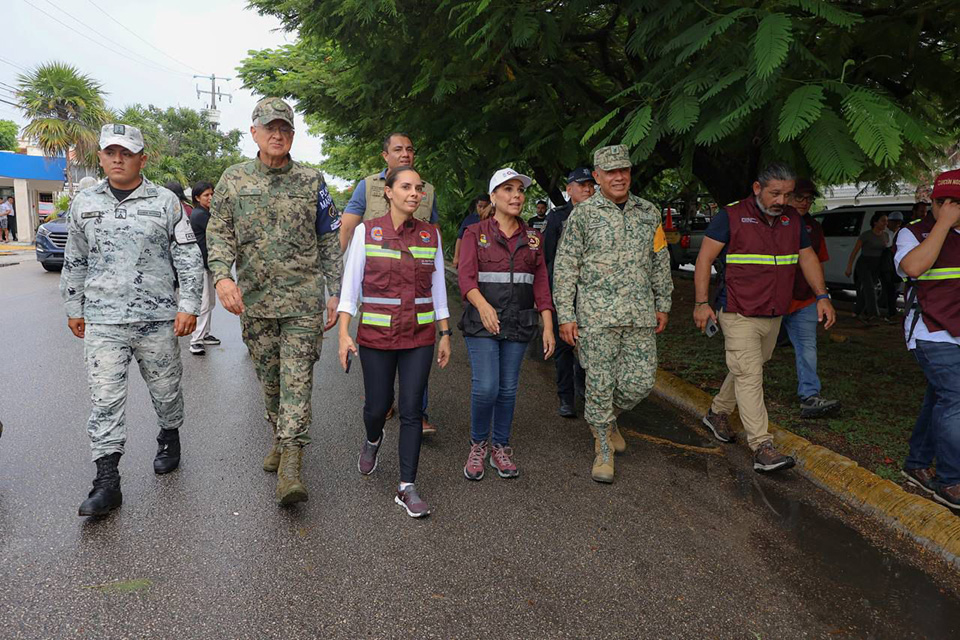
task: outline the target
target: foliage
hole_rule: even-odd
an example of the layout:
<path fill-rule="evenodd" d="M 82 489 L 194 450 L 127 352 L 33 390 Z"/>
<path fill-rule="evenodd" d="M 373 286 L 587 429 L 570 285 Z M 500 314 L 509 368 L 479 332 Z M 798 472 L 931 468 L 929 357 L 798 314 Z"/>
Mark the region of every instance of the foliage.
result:
<path fill-rule="evenodd" d="M 379 167 L 379 139 L 390 129 L 408 130 L 418 148 L 417 165 L 438 188 L 445 215 L 459 215 L 493 170 L 506 165 L 528 171 L 557 203 L 561 178 L 571 167 L 588 163 L 593 146 L 622 141 L 631 145 L 636 185 L 642 190 L 665 169 L 676 169 L 685 181 L 699 180 L 720 203 L 742 196 L 761 163 L 781 159 L 829 184 L 858 179 L 888 185 L 926 169 L 924 159 L 958 123 L 960 96 L 957 33 L 960 5 L 948 0 L 779 0 L 691 2 L 687 0 L 512 0 L 250 0 L 254 10 L 279 17 L 286 29 L 299 33 L 298 42 L 276 49 L 251 52 L 239 70 L 245 84 L 261 93 L 293 97 L 316 130 L 324 135 L 327 172 L 354 180 Z"/>
<path fill-rule="evenodd" d="M 184 107 L 163 109 L 153 106 L 132 105 L 116 115 L 117 121 L 137 127 L 143 132 L 148 159 L 143 172 L 148 179 L 160 184 L 174 179 L 186 188 L 200 180 L 207 180 L 216 183 L 222 173 L 227 167 L 244 159 L 240 151 L 241 132 L 237 130 L 222 132 L 214 128 L 201 112 Z"/>
<path fill-rule="evenodd" d="M 71 198 L 68 194 L 63 194 L 56 199 L 55 206 L 55 211 L 54 216 L 58 217 L 64 212 L 68 210 L 71 202 Z"/>
<path fill-rule="evenodd" d="M 17 103 L 25 117 L 30 121 L 24 129 L 24 135 L 34 139 L 37 145 L 48 155 L 71 157 L 66 153 L 72 149 L 83 164 L 88 164 L 97 148 L 100 127 L 107 121 L 108 115 L 101 84 L 69 64 L 58 62 L 51 62 L 38 66 L 35 70 L 18 75 Z"/>
<path fill-rule="evenodd" d="M 8 120 L 0 120 L 0 150 L 11 151 L 15 151 L 19 148 L 17 140 L 19 131 L 19 127 L 15 122 Z"/>

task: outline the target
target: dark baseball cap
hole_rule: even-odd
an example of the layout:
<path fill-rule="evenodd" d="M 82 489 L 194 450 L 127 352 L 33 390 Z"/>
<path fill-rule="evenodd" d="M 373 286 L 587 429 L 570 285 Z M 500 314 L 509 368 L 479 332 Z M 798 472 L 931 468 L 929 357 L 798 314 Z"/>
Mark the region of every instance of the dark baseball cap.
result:
<path fill-rule="evenodd" d="M 807 178 L 801 178 L 796 180 L 794 189 L 794 193 L 799 194 L 808 194 L 819 198 L 821 194 L 813 181 Z"/>
<path fill-rule="evenodd" d="M 567 176 L 566 181 L 567 184 L 574 182 L 580 183 L 587 182 L 595 182 L 595 180 L 590 169 L 586 167 L 579 167 L 570 172 Z"/>

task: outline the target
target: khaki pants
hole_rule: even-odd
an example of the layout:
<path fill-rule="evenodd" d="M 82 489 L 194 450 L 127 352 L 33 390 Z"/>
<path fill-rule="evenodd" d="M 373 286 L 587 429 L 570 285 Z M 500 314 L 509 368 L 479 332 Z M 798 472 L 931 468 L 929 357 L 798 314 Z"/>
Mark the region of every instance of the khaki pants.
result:
<path fill-rule="evenodd" d="M 724 335 L 726 359 L 729 372 L 713 402 L 711 408 L 714 413 L 729 415 L 735 407 L 739 407 L 740 418 L 747 436 L 748 446 L 755 451 L 762 443 L 773 440 L 768 431 L 768 417 L 763 394 L 763 365 L 772 357 L 781 324 L 781 317 L 749 317 L 721 311 L 719 315 L 719 323 Z"/>

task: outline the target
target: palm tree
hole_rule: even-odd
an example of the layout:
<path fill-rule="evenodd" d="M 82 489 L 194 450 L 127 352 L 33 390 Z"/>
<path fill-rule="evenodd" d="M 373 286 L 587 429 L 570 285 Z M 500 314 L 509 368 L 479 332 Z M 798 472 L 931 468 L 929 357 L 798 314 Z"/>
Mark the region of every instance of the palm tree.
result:
<path fill-rule="evenodd" d="M 101 84 L 71 65 L 59 62 L 50 62 L 37 67 L 34 71 L 19 75 L 17 97 L 19 107 L 30 122 L 24 129 L 24 134 L 33 138 L 41 149 L 49 155 L 64 155 L 67 159 L 67 174 L 70 175 L 71 149 L 74 157 L 81 159 L 81 164 L 87 164 L 93 157 L 98 146 L 99 129 L 107 121 L 109 113 L 105 105 Z M 72 194 L 72 180 L 68 180 Z"/>

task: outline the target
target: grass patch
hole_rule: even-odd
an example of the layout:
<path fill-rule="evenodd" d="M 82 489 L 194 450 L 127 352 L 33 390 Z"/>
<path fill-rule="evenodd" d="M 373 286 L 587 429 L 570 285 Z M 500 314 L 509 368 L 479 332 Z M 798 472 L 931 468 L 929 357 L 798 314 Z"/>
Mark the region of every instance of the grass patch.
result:
<path fill-rule="evenodd" d="M 900 468 L 908 450 L 908 440 L 922 403 L 926 380 L 914 358 L 906 349 L 900 324 L 865 327 L 858 324 L 849 311 L 838 310 L 838 322 L 830 332 L 820 331 L 818 339 L 818 366 L 824 397 L 841 400 L 842 410 L 826 419 L 800 420 L 793 347 L 778 347 L 764 371 L 765 398 L 770 419 L 799 435 L 857 461 L 862 466 L 887 479 L 898 481 Z M 694 295 L 692 279 L 674 276 L 675 288 L 670 324 L 658 343 L 660 366 L 713 395 L 718 391 L 727 372 L 721 334 L 709 339 L 698 331 L 692 321 Z M 846 338 L 842 343 L 831 340 L 829 333 Z"/>

